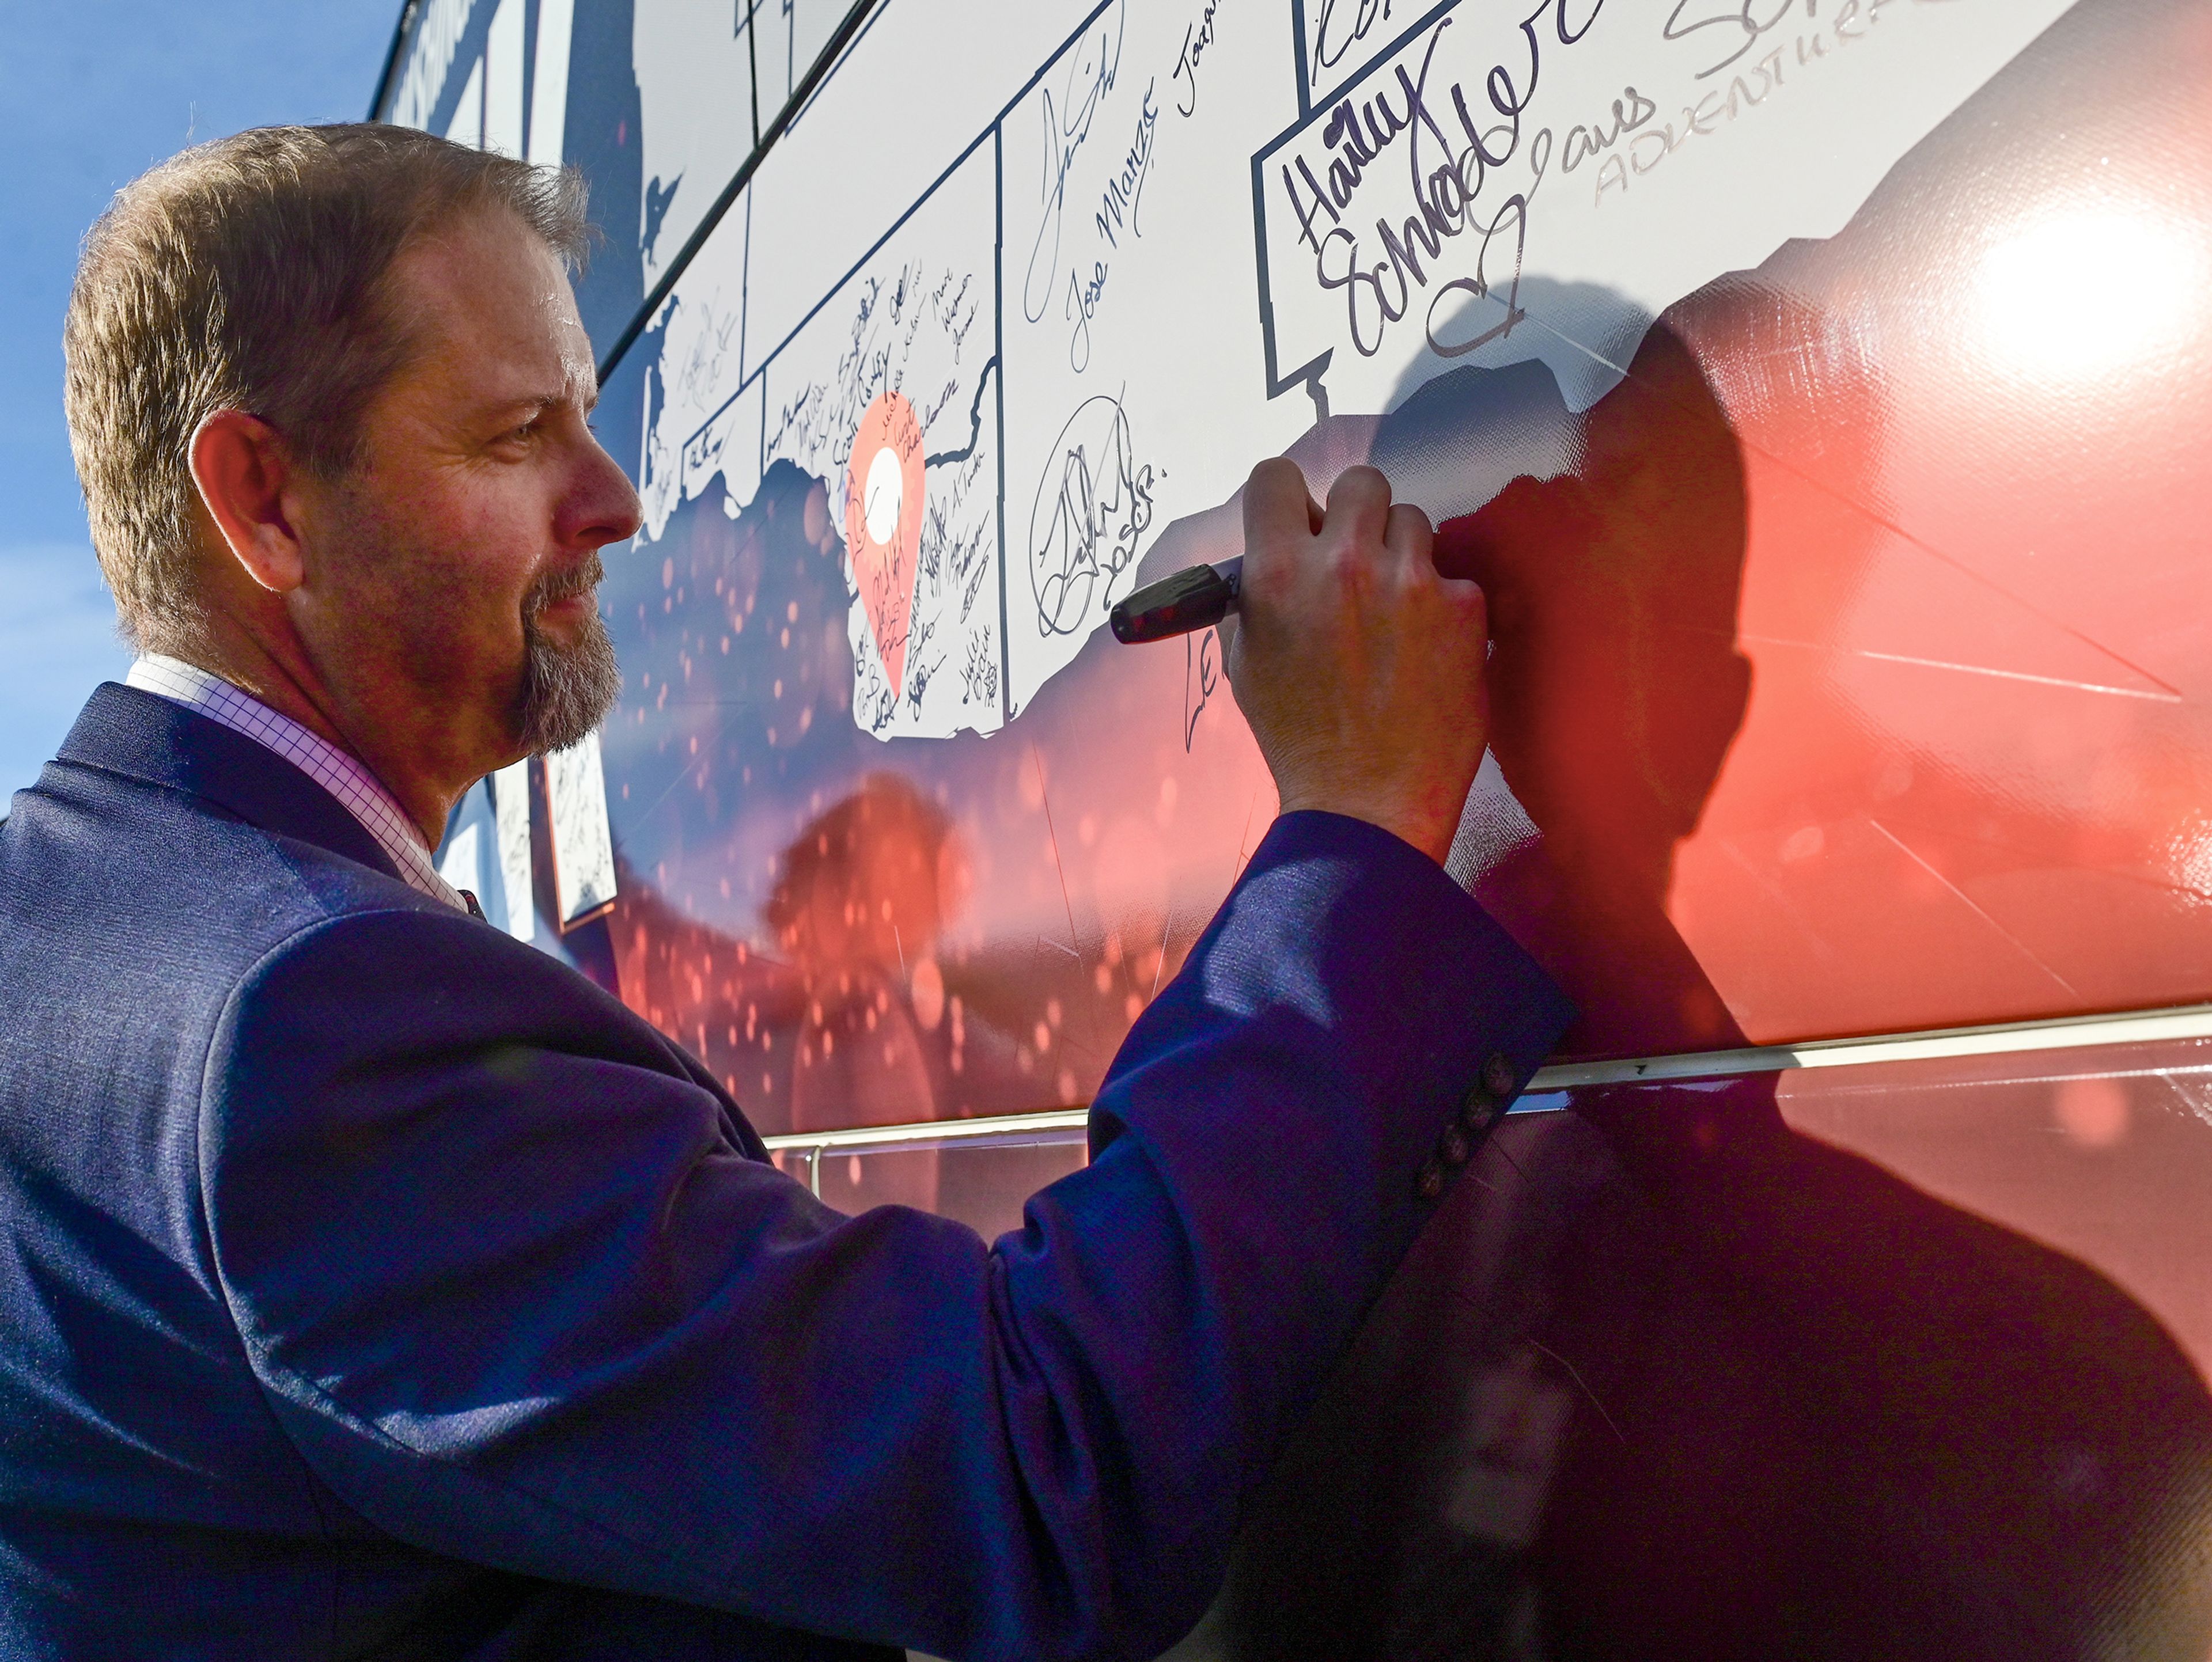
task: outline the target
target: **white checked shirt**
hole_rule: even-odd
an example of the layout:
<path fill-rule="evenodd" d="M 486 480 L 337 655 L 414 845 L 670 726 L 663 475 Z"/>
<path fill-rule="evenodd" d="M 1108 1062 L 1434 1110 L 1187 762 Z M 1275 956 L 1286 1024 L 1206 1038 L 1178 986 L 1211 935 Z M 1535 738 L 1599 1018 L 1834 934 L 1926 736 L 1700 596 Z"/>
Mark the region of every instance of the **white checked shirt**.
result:
<path fill-rule="evenodd" d="M 457 909 L 466 909 L 459 894 L 440 876 L 407 816 L 390 793 L 361 762 L 216 675 L 174 658 L 151 654 L 137 658 L 126 677 L 127 685 L 165 697 L 254 741 L 302 770 L 345 806 L 382 848 L 410 886 Z"/>

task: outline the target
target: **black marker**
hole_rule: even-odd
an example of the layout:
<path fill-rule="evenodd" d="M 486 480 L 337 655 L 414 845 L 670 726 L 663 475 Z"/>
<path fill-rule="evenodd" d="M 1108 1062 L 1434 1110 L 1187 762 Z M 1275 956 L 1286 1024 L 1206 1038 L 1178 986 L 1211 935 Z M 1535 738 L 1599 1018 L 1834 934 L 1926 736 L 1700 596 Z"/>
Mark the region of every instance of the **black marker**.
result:
<path fill-rule="evenodd" d="M 1196 565 L 1137 591 L 1109 610 L 1109 625 L 1116 640 L 1126 645 L 1160 640 L 1215 626 L 1237 607 L 1243 559 L 1241 555 L 1214 565 Z"/>

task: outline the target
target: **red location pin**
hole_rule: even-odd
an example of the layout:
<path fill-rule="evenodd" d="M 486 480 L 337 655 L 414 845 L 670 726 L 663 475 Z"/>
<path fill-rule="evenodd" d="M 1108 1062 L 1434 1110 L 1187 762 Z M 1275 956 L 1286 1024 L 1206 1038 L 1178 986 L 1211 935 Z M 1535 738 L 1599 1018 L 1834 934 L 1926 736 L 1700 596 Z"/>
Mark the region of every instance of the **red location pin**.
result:
<path fill-rule="evenodd" d="M 859 422 L 850 455 L 846 513 L 846 541 L 851 567 L 885 675 L 895 693 L 902 688 L 917 570 L 925 494 L 921 426 L 910 403 L 899 392 L 885 392 L 876 399 Z"/>

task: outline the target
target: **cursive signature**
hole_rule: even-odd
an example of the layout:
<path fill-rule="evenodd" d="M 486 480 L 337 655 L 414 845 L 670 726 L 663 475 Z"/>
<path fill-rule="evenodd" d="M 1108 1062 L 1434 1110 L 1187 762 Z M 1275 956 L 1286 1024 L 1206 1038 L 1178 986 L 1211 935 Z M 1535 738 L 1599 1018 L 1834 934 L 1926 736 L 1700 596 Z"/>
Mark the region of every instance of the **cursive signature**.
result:
<path fill-rule="evenodd" d="M 1125 227 L 1132 235 L 1142 236 L 1138 222 L 1142 194 L 1153 160 L 1153 140 L 1159 112 L 1153 101 L 1156 82 L 1146 82 L 1132 141 L 1116 171 L 1103 189 L 1094 226 L 1108 246 L 1118 249 L 1120 234 Z"/>
<path fill-rule="evenodd" d="M 1821 22 L 1820 0 L 1678 0 L 1662 27 L 1662 38 L 1668 42 L 1701 39 L 1714 48 L 1734 48 L 1696 73 L 1701 81 L 1724 71 L 1748 57 L 1767 35 L 1802 12 L 1804 22 Z M 1860 38 L 1865 25 L 1879 21 L 1881 11 L 1901 0 L 1844 0 L 1825 19 L 1838 45 Z M 1799 63 L 1826 55 L 1826 43 L 1816 34 L 1812 48 L 1799 45 Z M 1955 4 L 1957 0 L 1912 0 L 1915 4 Z M 1692 9 L 1702 15 L 1686 17 Z"/>
<path fill-rule="evenodd" d="M 1117 7 L 1114 23 L 1086 37 L 1082 49 L 1073 54 L 1057 99 L 1050 85 L 1041 90 L 1044 162 L 1040 197 L 1042 214 L 1027 265 L 1024 287 L 1024 315 L 1031 324 L 1041 320 L 1056 288 L 1062 216 L 1066 205 L 1067 179 L 1103 101 L 1114 88 L 1118 73 L 1126 12 Z"/>
<path fill-rule="evenodd" d="M 1186 754 L 1193 748 L 1196 725 L 1218 685 L 1219 674 L 1217 658 L 1218 646 L 1217 631 L 1209 628 L 1196 640 L 1186 634 L 1186 673 L 1183 732 Z"/>
<path fill-rule="evenodd" d="M 917 719 L 921 716 L 927 689 L 936 672 L 945 663 L 946 655 L 942 652 L 924 662 L 922 653 L 935 634 L 935 619 L 924 619 L 917 625 L 909 641 L 908 701 L 913 716 Z"/>
<path fill-rule="evenodd" d="M 1516 304 L 1530 205 L 1550 166 L 1556 140 L 1548 126 L 1526 133 L 1524 120 L 1540 84 L 1547 53 L 1576 45 L 1590 33 L 1605 0 L 1590 0 L 1577 28 L 1569 22 L 1569 0 L 1544 0 L 1519 23 L 1526 62 L 1496 62 L 1480 78 L 1480 97 L 1470 100 L 1465 78 L 1434 96 L 1429 88 L 1437 52 L 1454 20 L 1446 15 L 1431 26 L 1420 46 L 1417 71 L 1409 56 L 1397 63 L 1391 83 L 1360 101 L 1346 95 L 1330 110 L 1318 134 L 1328 158 L 1321 175 L 1303 153 L 1281 165 L 1280 179 L 1322 288 L 1343 294 L 1352 344 L 1364 357 L 1379 353 L 1386 331 L 1425 295 L 1425 334 L 1430 349 L 1445 356 L 1462 355 L 1508 334 L 1526 318 Z M 1403 161 L 1412 212 L 1385 211 L 1372 221 L 1380 254 L 1374 253 L 1352 220 L 1361 185 L 1395 154 Z M 1468 339 L 1446 343 L 1437 333 L 1443 303 L 1459 294 L 1499 300 L 1503 319 Z M 1492 207 L 1492 182 L 1516 158 L 1527 170 L 1528 179 Z M 1447 243 L 1468 236 L 1474 258 L 1461 263 L 1464 275 L 1443 278 Z"/>
<path fill-rule="evenodd" d="M 1087 368 L 1091 356 L 1091 324 L 1105 286 L 1110 267 L 1103 261 L 1095 262 L 1093 273 L 1087 282 L 1074 270 L 1069 273 L 1068 298 L 1063 316 L 1073 324 L 1069 354 L 1071 368 L 1079 374 Z"/>
<path fill-rule="evenodd" d="M 1351 0 L 1351 4 L 1340 3 L 1340 0 L 1318 0 L 1311 30 L 1309 78 L 1317 88 L 1324 70 L 1334 68 L 1352 48 L 1390 17 L 1391 0 Z"/>
<path fill-rule="evenodd" d="M 1619 151 L 1604 158 L 1596 174 L 1595 199 L 1602 208 L 1609 192 L 1626 194 L 1634 179 L 1651 173 L 1687 144 L 1723 130 L 1786 88 L 1790 66 L 1803 71 L 1866 37 L 1867 26 L 1878 22 L 1884 9 L 1905 0 L 1842 0 L 1823 15 L 1819 0 L 1803 0 L 1800 28 L 1778 37 L 1776 32 L 1798 13 L 1796 0 L 1778 10 L 1755 15 L 1750 4 L 1733 5 L 1723 15 L 1682 21 L 1690 0 L 1682 0 L 1668 19 L 1666 39 L 1686 41 L 1705 27 L 1723 24 L 1743 33 L 1738 49 L 1698 75 L 1700 81 L 1732 69 L 1724 93 L 1717 81 L 1692 104 L 1682 106 L 1678 118 L 1644 127 L 1655 109 L 1644 99 L 1637 118 L 1620 130 L 1633 134 Z M 1958 0 L 1911 0 L 1916 4 L 1955 4 Z M 1756 58 L 1749 54 L 1756 47 L 1766 47 Z"/>
<path fill-rule="evenodd" d="M 1220 0 L 1208 0 L 1200 18 L 1188 27 L 1171 79 L 1188 83 L 1177 95 L 1178 113 L 1188 118 L 1195 112 L 1198 97 L 1197 77 L 1200 63 L 1216 39 L 1215 14 Z"/>
<path fill-rule="evenodd" d="M 1155 469 L 1136 460 L 1127 418 L 1117 397 L 1101 394 L 1087 398 L 1072 416 L 1055 442 L 1035 497 L 1028 535 L 1028 561 L 1039 629 L 1045 634 L 1073 634 L 1093 622 L 1115 577 L 1135 561 L 1138 540 L 1152 522 Z"/>
<path fill-rule="evenodd" d="M 963 688 L 963 704 L 996 702 L 999 686 L 999 663 L 994 650 L 992 630 L 988 622 L 968 638 L 966 658 L 961 673 Z"/>

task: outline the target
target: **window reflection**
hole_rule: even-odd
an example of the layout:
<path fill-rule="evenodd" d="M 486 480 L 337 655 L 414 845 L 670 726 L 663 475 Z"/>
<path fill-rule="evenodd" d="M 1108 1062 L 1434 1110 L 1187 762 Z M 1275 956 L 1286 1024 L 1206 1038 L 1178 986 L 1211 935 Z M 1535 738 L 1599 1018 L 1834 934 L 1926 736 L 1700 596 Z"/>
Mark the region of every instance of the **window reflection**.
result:
<path fill-rule="evenodd" d="M 2211 1041 L 2111 1051 L 1957 1059 L 1577 1093 L 1572 1112 L 1514 1115 L 1421 1241 L 1256 1512 L 1218 1628 L 1229 1656 L 1879 1657 L 2201 1655 L 2212 1642 L 2212 1590 L 2201 1546 L 2212 1523 L 2212 1260 Z"/>

